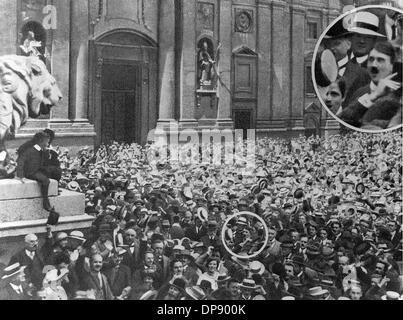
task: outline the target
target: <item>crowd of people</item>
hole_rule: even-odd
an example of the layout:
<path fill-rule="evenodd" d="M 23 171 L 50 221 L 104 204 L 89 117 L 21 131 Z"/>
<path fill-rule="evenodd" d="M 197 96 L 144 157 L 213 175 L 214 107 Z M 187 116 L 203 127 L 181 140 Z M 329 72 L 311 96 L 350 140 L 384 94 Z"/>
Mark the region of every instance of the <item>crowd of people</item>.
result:
<path fill-rule="evenodd" d="M 257 140 L 253 164 L 246 161 L 233 164 L 210 165 L 203 162 L 173 162 L 168 158 L 163 161 L 149 161 L 151 145 L 144 146 L 114 143 L 101 146 L 96 152 L 85 147 L 74 157 L 66 150 L 55 148 L 61 170 L 60 187 L 86 194 L 86 213 L 95 217 L 90 229 L 55 232 L 52 225 L 47 225 L 44 241 L 34 234 L 25 235 L 25 248 L 13 254 L 9 264 L 0 270 L 0 299 L 65 300 L 69 299 L 100 300 L 367 300 L 396 300 L 402 297 L 402 192 L 401 131 L 374 135 L 355 133 L 331 136 L 325 139 L 300 137 L 292 140 L 266 138 Z"/>
<path fill-rule="evenodd" d="M 330 29 L 324 37 L 315 70 L 317 84 L 324 102 L 331 113 L 350 126 L 367 130 L 380 130 L 394 128 L 402 125 L 402 73 L 403 51 L 403 15 L 400 10 L 378 9 L 363 9 L 340 18 Z"/>

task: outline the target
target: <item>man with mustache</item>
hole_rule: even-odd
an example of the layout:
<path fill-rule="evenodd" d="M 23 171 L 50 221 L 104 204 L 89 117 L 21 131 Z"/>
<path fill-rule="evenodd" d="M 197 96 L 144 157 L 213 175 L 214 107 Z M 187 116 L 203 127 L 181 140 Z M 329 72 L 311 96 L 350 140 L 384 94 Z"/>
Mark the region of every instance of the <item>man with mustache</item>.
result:
<path fill-rule="evenodd" d="M 376 43 L 375 47 L 371 51 L 369 55 L 367 68 L 371 78 L 371 83 L 357 90 L 349 106 L 340 113 L 340 118 L 347 123 L 356 127 L 360 127 L 364 124 L 372 123 L 376 126 L 381 128 L 386 125 L 382 123 L 382 121 L 388 124 L 391 118 L 395 116 L 401 106 L 401 82 L 395 80 L 397 73 L 394 72 L 394 64 L 396 60 L 395 50 L 391 44 L 385 41 Z"/>

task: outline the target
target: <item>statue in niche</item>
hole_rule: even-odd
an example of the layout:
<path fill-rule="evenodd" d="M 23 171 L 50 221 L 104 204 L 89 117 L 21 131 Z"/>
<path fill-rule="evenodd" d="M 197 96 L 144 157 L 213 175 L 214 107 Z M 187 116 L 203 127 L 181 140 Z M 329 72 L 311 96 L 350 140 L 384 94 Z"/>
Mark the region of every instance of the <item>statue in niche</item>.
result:
<path fill-rule="evenodd" d="M 39 50 L 39 48 L 42 48 L 42 42 L 40 41 L 36 41 L 34 32 L 32 31 L 28 31 L 27 36 L 23 43 L 20 47 L 22 51 L 25 56 L 34 56 L 36 57 L 43 58 L 42 54 Z"/>
<path fill-rule="evenodd" d="M 201 89 L 206 89 L 214 85 L 213 81 L 215 77 L 215 62 L 213 58 L 213 47 L 209 45 L 207 40 L 201 40 L 201 46 L 198 53 L 198 74 L 199 84 Z"/>

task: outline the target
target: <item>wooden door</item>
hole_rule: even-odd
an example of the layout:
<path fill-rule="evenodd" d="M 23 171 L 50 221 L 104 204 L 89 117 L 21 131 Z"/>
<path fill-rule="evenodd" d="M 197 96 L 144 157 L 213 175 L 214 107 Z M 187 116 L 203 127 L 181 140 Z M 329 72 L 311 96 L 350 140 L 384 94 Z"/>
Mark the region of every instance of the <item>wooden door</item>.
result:
<path fill-rule="evenodd" d="M 134 64 L 128 64 L 116 62 L 105 62 L 102 69 L 102 91 L 101 102 L 102 106 L 101 111 L 101 143 L 109 143 L 114 141 L 130 143 L 135 142 L 139 142 L 140 118 L 140 107 L 139 103 L 141 94 L 140 86 L 141 82 L 141 70 L 139 66 Z"/>
<path fill-rule="evenodd" d="M 243 136 L 245 140 L 247 137 L 247 130 L 252 128 L 252 118 L 251 111 L 249 110 L 235 110 L 234 113 L 233 117 L 234 121 L 234 125 L 235 129 L 242 129 L 243 131 Z"/>

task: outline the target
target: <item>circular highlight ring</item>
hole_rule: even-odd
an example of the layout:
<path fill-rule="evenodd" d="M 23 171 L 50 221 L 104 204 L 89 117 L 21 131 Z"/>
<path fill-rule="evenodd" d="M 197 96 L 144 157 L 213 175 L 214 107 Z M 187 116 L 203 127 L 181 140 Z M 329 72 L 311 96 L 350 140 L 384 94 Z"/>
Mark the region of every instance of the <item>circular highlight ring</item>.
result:
<path fill-rule="evenodd" d="M 247 211 L 242 211 L 228 217 L 223 226 L 221 232 L 221 239 L 225 248 L 231 255 L 236 257 L 240 259 L 251 259 L 259 255 L 264 249 L 267 245 L 268 241 L 268 228 L 265 221 L 259 216 L 257 214 Z M 265 239 L 264 243 L 260 249 L 258 251 L 251 255 L 247 256 L 243 256 L 236 254 L 230 249 L 226 243 L 225 238 L 225 233 L 226 227 L 230 220 L 231 220 L 236 217 L 242 215 L 247 215 L 258 219 L 262 224 L 264 228 L 265 232 Z"/>
<path fill-rule="evenodd" d="M 352 14 L 361 11 L 368 9 L 379 9 L 390 10 L 398 12 L 403 14 L 403 10 L 399 8 L 394 7 L 385 5 L 366 5 L 364 6 L 360 6 L 350 11 L 346 11 L 329 24 L 327 28 L 323 32 L 319 38 L 316 44 L 314 51 L 311 68 L 312 72 L 311 75 L 314 88 L 317 96 L 322 106 L 330 116 L 336 120 L 340 124 L 344 126 L 357 132 L 375 134 L 385 133 L 401 129 L 403 126 L 403 124 L 396 125 L 395 127 L 385 129 L 377 130 L 364 129 L 353 126 L 347 123 L 341 119 L 329 109 L 326 105 L 318 87 L 315 73 L 316 67 L 315 63 L 317 58 L 319 49 L 326 35 L 335 24 L 339 21 L 347 17 Z"/>

